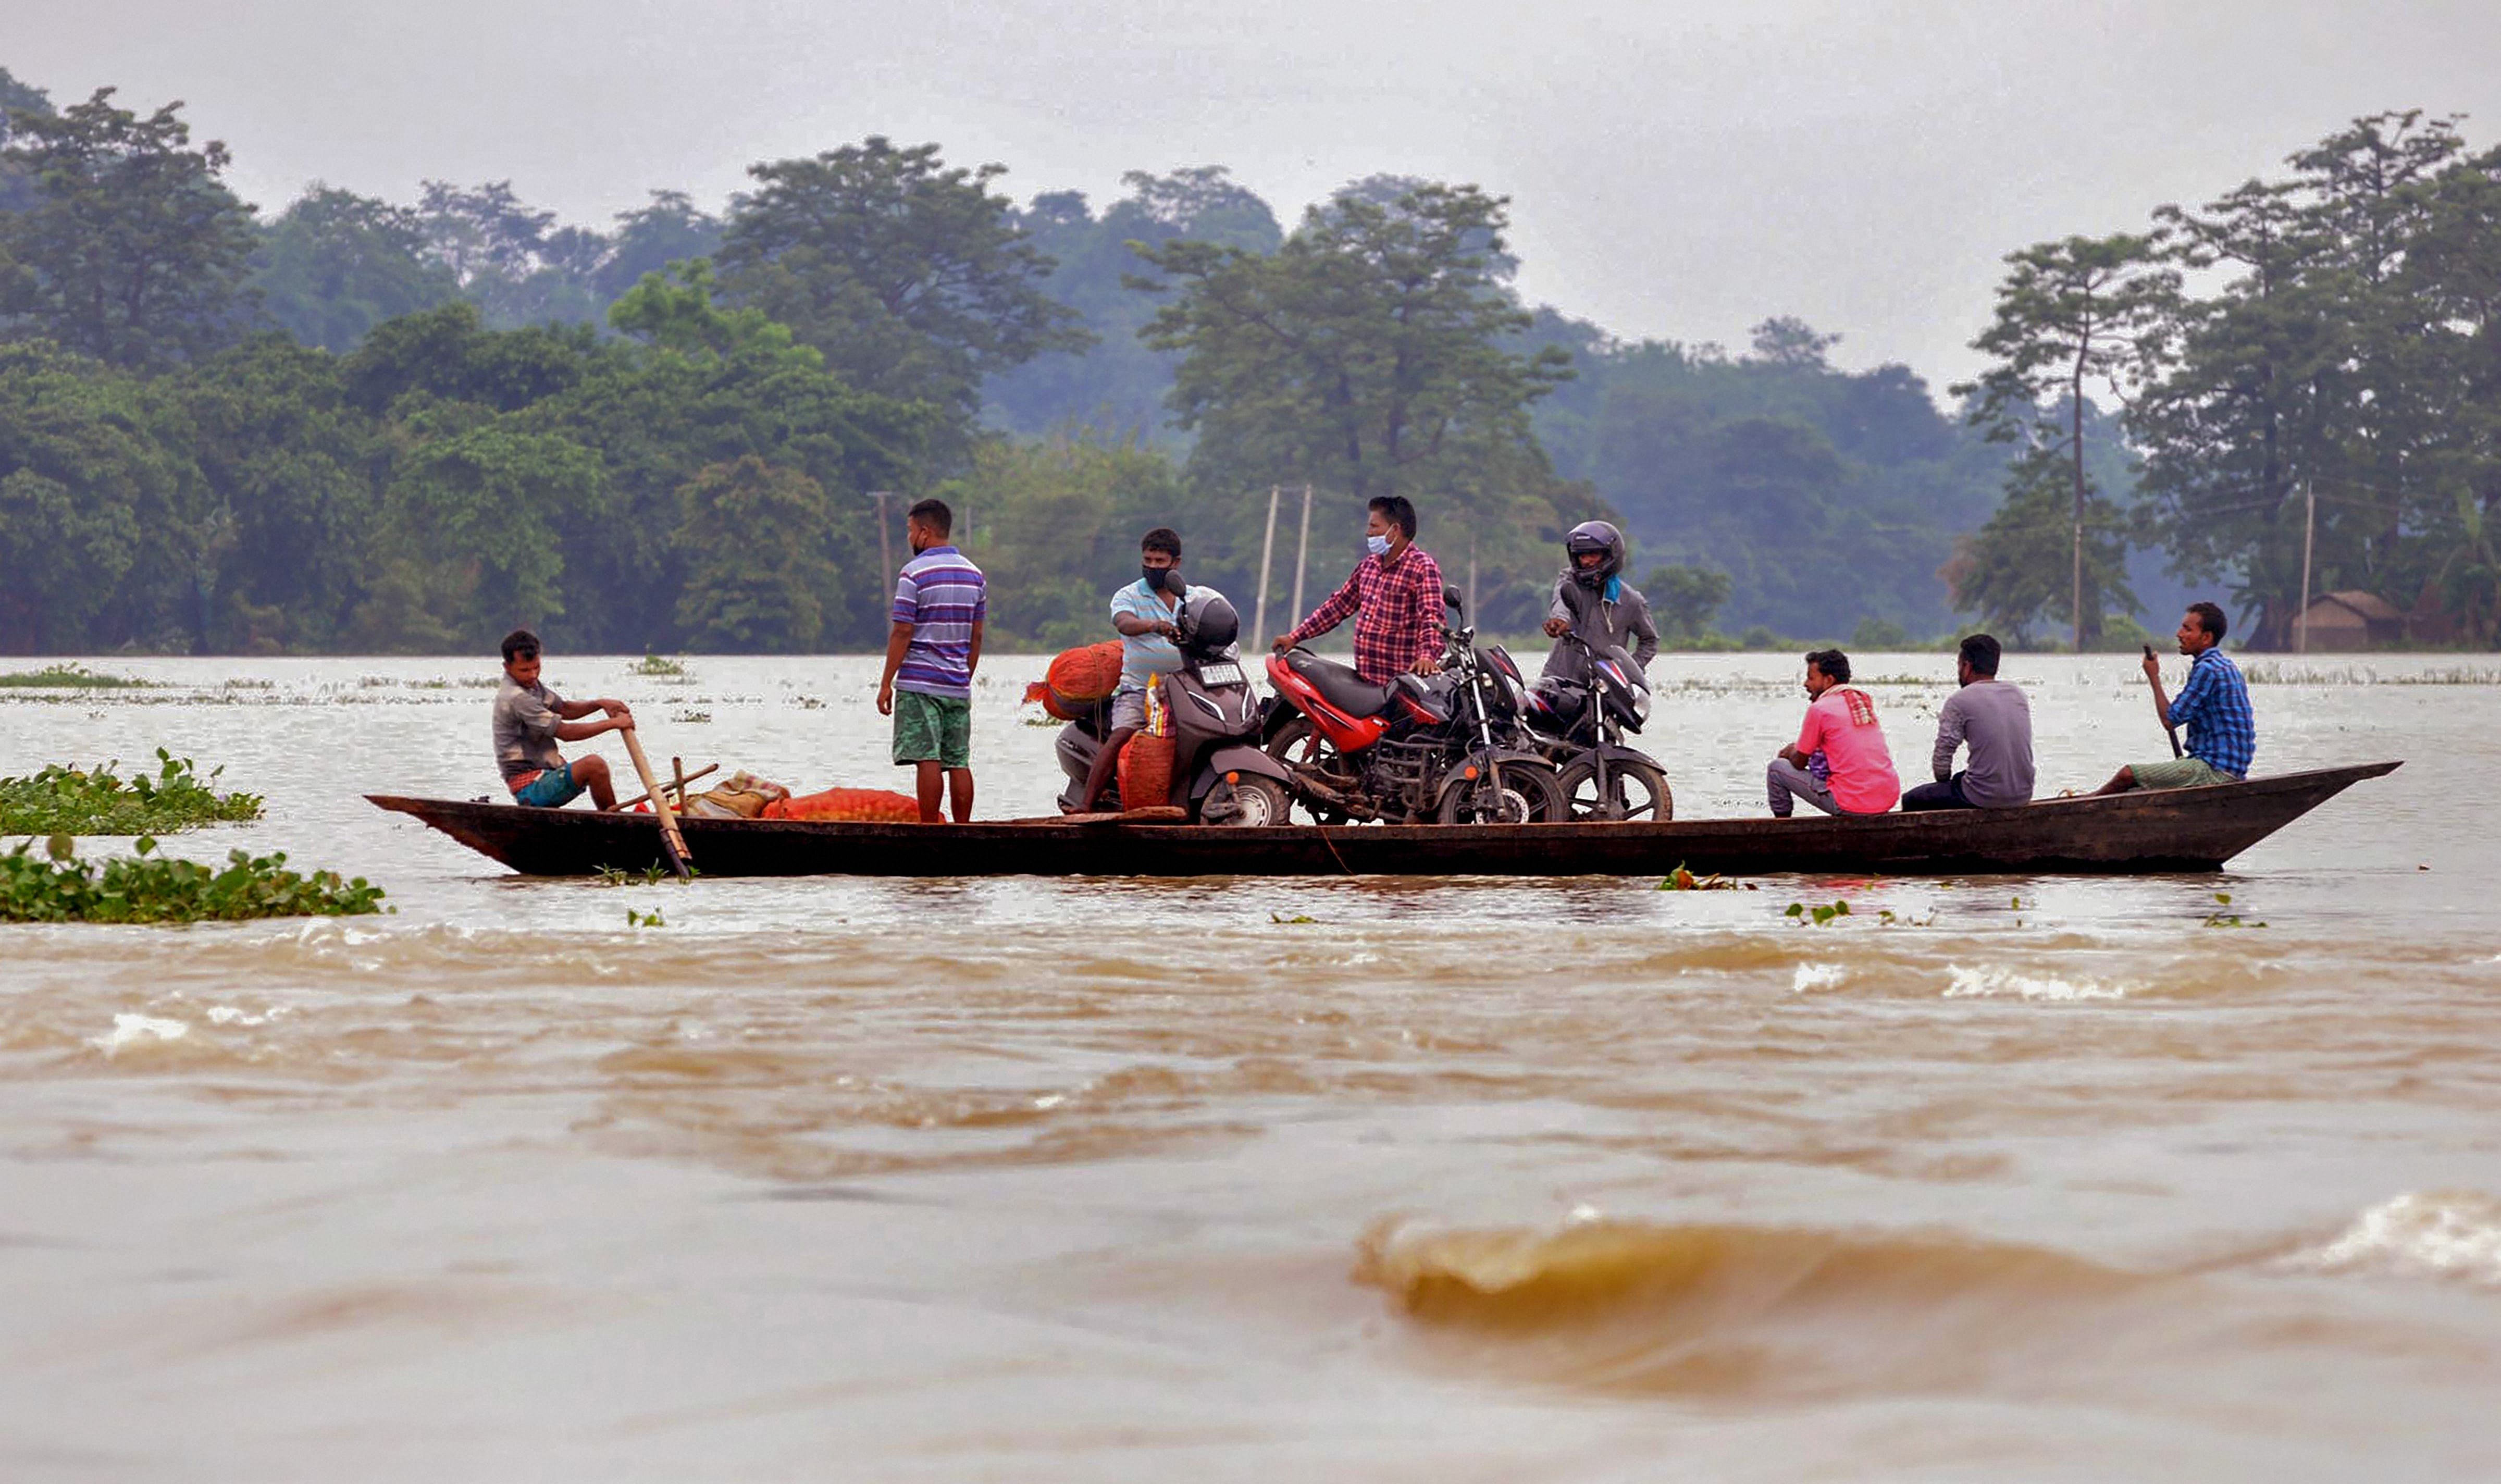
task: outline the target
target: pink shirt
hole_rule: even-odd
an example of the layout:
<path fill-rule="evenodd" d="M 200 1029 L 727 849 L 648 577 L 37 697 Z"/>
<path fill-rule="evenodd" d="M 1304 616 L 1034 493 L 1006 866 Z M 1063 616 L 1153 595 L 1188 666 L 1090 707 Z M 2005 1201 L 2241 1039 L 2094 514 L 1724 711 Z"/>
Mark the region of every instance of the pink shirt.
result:
<path fill-rule="evenodd" d="M 1795 747 L 1805 754 L 1823 751 L 1830 768 L 1829 786 L 1837 805 L 1853 815 L 1889 811 L 1899 799 L 1900 785 L 1872 702 L 1866 691 L 1836 685 L 1811 703 Z"/>

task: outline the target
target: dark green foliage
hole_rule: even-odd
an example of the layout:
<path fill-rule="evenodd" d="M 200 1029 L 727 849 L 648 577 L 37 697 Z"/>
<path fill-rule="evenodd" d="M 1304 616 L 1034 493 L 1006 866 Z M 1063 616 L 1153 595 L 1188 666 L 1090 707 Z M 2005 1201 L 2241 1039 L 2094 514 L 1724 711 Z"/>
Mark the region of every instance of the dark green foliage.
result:
<path fill-rule="evenodd" d="M 124 780 L 111 762 L 88 771 L 52 764 L 26 778 L 0 778 L 0 835 L 128 835 L 164 833 L 207 824 L 248 822 L 261 818 L 264 803 L 259 795 L 237 792 L 219 794 L 213 787 L 221 767 L 202 781 L 188 759 L 177 759 L 159 748 L 157 773 L 138 772 Z"/>
<path fill-rule="evenodd" d="M 261 229 L 261 243 L 251 258 L 252 285 L 270 320 L 302 344 L 340 353 L 352 352 L 378 323 L 453 300 L 462 288 L 452 270 L 427 257 L 428 240 L 417 212 L 347 191 L 316 186 Z"/>
<path fill-rule="evenodd" d="M 1726 572 L 1690 564 L 1674 564 L 1654 568 L 1638 586 L 1649 604 L 1662 643 L 1671 646 L 1698 642 L 1711 632 L 1714 619 L 1730 594 L 1734 584 Z"/>
<path fill-rule="evenodd" d="M 358 877 L 344 881 L 332 870 L 303 874 L 285 869 L 283 852 L 256 857 L 235 849 L 223 869 L 153 855 L 154 840 L 142 837 L 138 856 L 92 865 L 70 859 L 65 838 L 55 838 L 52 860 L 33 855 L 30 841 L 0 857 L 0 922 L 150 924 L 252 920 L 277 917 L 363 915 L 381 912 L 384 892 Z"/>
<path fill-rule="evenodd" d="M 1081 424 L 1166 444 L 1184 441 L 1167 423 L 1165 402 L 1180 356 L 1149 347 L 1139 335 L 1156 312 L 1158 299 L 1133 286 L 1142 277 L 1157 277 L 1136 250 L 1188 240 L 1263 254 L 1276 251 L 1284 234 L 1266 202 L 1229 179 L 1224 167 L 1196 167 L 1159 176 L 1134 171 L 1122 177 L 1131 193 L 1095 218 L 1082 193 L 1068 191 L 1040 194 L 1016 219 L 1035 247 L 1055 264 L 1041 287 L 1048 295 L 1077 311 L 1095 343 L 1083 349 L 1047 354 L 984 382 L 989 422 L 1027 436 L 1046 436 Z"/>
<path fill-rule="evenodd" d="M 902 147 L 874 135 L 860 145 L 750 167 L 757 187 L 738 200 L 717 257 L 721 287 L 729 303 L 760 310 L 824 355 L 827 366 L 852 385 L 872 393 L 947 408 L 967 419 L 978 408 L 982 379 L 1050 351 L 1080 348 L 1087 339 L 1071 311 L 1040 291 L 1052 263 L 1017 229 L 1011 202 L 988 189 L 1003 166 L 948 167 L 935 145 Z"/>
<path fill-rule="evenodd" d="M 57 662 L 38 670 L 0 673 L 0 689 L 145 689 L 150 683 L 123 676 L 96 672 L 75 662 Z"/>
<path fill-rule="evenodd" d="M 112 105 L 112 88 L 56 114 L 16 110 L 0 161 L 33 187 L 33 199 L 20 210 L 0 213 L 0 328 L 14 335 L 44 337 L 119 367 L 160 368 L 197 357 L 238 337 L 250 320 L 250 300 L 243 283 L 255 239 L 250 210 L 218 182 L 229 157 L 220 142 L 194 149 L 173 103 L 145 118 Z"/>
<path fill-rule="evenodd" d="M 676 618 L 691 647 L 715 651 L 806 654 L 817 646 L 823 624 L 823 600 L 832 586 L 834 567 L 822 549 L 831 524 L 824 491 L 804 473 L 774 467 L 750 454 L 733 462 L 707 466 L 680 489 L 684 518 L 676 538 L 689 564 Z"/>
<path fill-rule="evenodd" d="M 1733 358 L 1716 346 L 1611 342 L 1595 327 L 1547 312 L 1528 332 L 1529 341 L 1565 350 L 1579 375 L 1539 405 L 1536 422 L 1560 474 L 1587 481 L 1621 517 L 1638 562 L 1663 562 L 1725 574 L 1723 624 L 1838 637 L 1871 615 L 1924 635 L 1951 623 L 1946 588 L 1938 576 L 1956 536 L 1986 519 L 2006 455 L 1941 414 L 1923 382 L 1900 365 L 1844 374 L 1822 357 L 1834 340 L 1789 319 L 1757 326 L 1753 354 Z M 1664 628 L 1671 621 L 1658 591 L 1644 586 Z"/>

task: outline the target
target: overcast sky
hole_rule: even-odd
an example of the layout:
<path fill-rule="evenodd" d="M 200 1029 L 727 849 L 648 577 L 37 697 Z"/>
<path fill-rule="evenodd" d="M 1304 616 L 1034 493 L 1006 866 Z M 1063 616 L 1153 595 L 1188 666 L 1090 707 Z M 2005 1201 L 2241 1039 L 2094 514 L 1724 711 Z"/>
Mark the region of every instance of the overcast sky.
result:
<path fill-rule="evenodd" d="M 406 201 L 420 179 L 511 180 L 525 200 L 593 223 L 667 186 L 717 206 L 754 159 L 814 152 L 874 133 L 941 144 L 952 162 L 1000 161 L 1015 195 L 1073 186 L 1106 202 L 1123 170 L 1224 163 L 1288 219 L 1339 183 L 1382 171 L 1474 183 L 1511 197 L 1522 290 L 1617 333 L 1744 345 L 1751 322 L 1784 312 L 1845 335 L 1843 364 L 1904 360 L 1940 385 L 1967 373 L 2004 253 L 2041 238 L 2134 227 L 2155 204 L 2215 196 L 2358 114 L 2407 106 L 2466 114 L 2475 144 L 2501 143 L 2501 5 L 2491 0 L 2236 0 L 1896 5 L 1871 0 L 1687 3 L 1275 0 L 1218 5 L 1100 0 L 713 0 L 709 3 L 305 0 L 0 0 L 0 63 L 65 103 L 111 84 L 133 108 L 183 98 L 198 136 L 227 141 L 243 195 L 271 211 L 315 180 Z"/>

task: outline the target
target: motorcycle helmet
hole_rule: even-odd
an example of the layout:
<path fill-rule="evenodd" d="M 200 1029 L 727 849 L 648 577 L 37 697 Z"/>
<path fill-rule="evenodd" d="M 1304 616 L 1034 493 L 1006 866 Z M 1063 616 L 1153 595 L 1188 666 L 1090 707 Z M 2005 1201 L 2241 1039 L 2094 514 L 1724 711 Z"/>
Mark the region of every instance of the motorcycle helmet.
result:
<path fill-rule="evenodd" d="M 1230 602 L 1219 593 L 1210 590 L 1185 602 L 1180 624 L 1184 643 L 1192 649 L 1203 652 L 1220 651 L 1238 642 L 1241 626 L 1238 613 Z"/>
<path fill-rule="evenodd" d="M 1618 529 L 1608 522 L 1590 521 L 1576 526 L 1568 534 L 1565 542 L 1572 579 L 1584 588 L 1599 589 L 1621 572 L 1625 556 L 1625 543 Z M 1601 561 L 1593 568 L 1583 567 L 1581 557 L 1587 553 L 1601 553 Z"/>

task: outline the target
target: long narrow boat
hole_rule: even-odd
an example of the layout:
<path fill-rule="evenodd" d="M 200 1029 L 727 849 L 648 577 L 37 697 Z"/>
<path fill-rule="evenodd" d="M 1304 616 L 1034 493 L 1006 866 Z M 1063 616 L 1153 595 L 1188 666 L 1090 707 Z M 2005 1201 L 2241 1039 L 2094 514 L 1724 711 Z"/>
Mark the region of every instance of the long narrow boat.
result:
<path fill-rule="evenodd" d="M 2211 871 L 2358 781 L 2390 773 L 2400 762 L 2383 761 L 2191 789 L 2050 800 L 2016 809 L 1945 811 L 1840 819 L 1809 818 L 1497 826 L 1192 826 L 1109 818 L 941 826 L 684 818 L 685 844 L 700 874 L 717 877 L 819 875 L 954 877 L 977 875 L 1113 876 L 1302 875 L 1659 875 L 1681 864 L 1707 873 L 1863 872 L 1907 875 L 2007 873 L 2112 874 Z M 638 871 L 662 860 L 656 822 L 650 816 L 368 794 L 379 807 L 407 814 L 525 875 L 582 876 L 609 867 Z"/>

